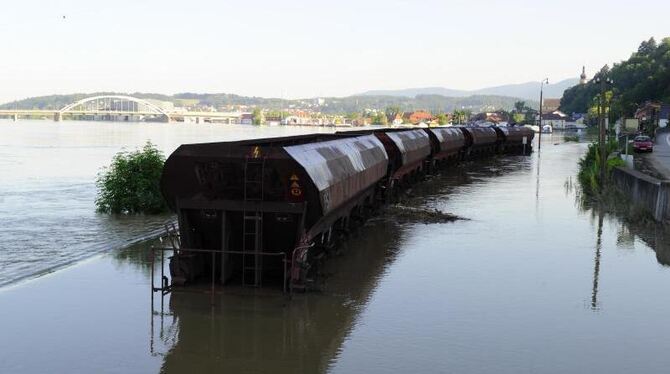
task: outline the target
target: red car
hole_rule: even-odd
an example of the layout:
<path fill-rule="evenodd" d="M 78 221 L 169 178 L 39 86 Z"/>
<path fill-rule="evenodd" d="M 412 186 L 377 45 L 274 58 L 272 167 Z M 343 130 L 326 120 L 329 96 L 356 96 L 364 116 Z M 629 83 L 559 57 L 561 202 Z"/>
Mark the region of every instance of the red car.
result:
<path fill-rule="evenodd" d="M 644 151 L 651 152 L 653 151 L 653 143 L 650 137 L 646 136 L 636 136 L 633 142 L 633 148 L 635 152 L 640 152 Z"/>

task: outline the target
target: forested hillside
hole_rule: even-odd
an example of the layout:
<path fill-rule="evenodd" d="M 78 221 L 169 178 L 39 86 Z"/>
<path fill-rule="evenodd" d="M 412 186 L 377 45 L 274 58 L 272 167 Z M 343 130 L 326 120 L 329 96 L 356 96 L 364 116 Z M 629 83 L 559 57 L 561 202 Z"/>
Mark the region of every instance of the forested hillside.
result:
<path fill-rule="evenodd" d="M 585 113 L 594 106 L 594 98 L 600 91 L 600 87 L 595 83 L 596 77 L 609 76 L 614 82 L 607 95 L 611 102 L 612 113 L 614 118 L 624 115 L 629 116 L 633 114 L 638 105 L 648 100 L 656 100 L 670 103 L 670 38 L 664 38 L 659 44 L 652 38 L 641 43 L 637 51 L 633 53 L 629 59 L 613 65 L 611 69 L 606 66 L 585 85 L 579 85 L 565 91 L 561 101 L 561 110 L 567 113 Z"/>

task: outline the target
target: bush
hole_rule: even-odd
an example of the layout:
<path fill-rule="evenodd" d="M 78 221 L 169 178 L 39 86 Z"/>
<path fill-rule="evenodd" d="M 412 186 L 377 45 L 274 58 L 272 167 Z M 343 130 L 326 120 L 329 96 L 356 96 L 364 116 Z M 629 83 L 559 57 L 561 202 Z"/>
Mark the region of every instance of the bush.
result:
<path fill-rule="evenodd" d="M 140 213 L 157 214 L 167 211 L 167 205 L 160 191 L 160 180 L 165 159 L 161 151 L 156 148 L 151 142 L 147 142 L 142 149 L 138 149 L 133 152 L 121 152 L 115 155 L 110 166 L 102 169 L 98 175 L 96 182 L 98 193 L 96 200 L 97 211 L 101 213 L 124 214 L 136 214 Z"/>
<path fill-rule="evenodd" d="M 599 194 L 601 182 L 600 179 L 600 151 L 598 143 L 593 143 L 589 145 L 587 153 L 584 156 L 579 162 L 579 168 L 578 179 L 583 191 L 588 195 L 592 195 Z M 626 163 L 620 158 L 616 157 L 607 160 L 606 167 L 606 178 L 610 178 L 612 169 L 617 166 L 622 166 Z M 606 150 L 608 155 L 613 152 L 618 150 L 618 144 L 616 140 L 608 142 Z"/>

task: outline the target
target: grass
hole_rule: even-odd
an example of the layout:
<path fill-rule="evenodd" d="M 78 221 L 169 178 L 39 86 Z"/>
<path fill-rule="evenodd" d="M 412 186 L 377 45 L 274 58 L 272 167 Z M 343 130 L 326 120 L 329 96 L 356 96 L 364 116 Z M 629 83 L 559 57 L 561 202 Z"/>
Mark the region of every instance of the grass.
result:
<path fill-rule="evenodd" d="M 596 143 L 591 143 L 588 148 L 587 153 L 579 160 L 579 167 L 578 180 L 585 194 L 591 196 L 595 196 L 600 195 L 602 182 L 600 174 L 601 166 L 601 161 L 599 145 Z M 626 165 L 624 161 L 618 157 L 614 157 L 607 160 L 606 169 L 606 178 L 610 180 L 612 169 L 617 166 L 621 166 Z M 610 141 L 606 146 L 607 154 L 617 151 L 619 147 L 618 142 L 614 141 Z"/>

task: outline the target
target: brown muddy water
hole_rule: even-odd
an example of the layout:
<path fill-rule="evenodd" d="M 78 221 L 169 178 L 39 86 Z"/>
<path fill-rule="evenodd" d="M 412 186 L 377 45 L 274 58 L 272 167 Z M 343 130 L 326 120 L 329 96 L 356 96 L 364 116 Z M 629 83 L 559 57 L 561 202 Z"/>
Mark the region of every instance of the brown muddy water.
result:
<path fill-rule="evenodd" d="M 0 289 L 0 373 L 211 373 L 594 373 L 666 373 L 670 364 L 670 325 L 665 323 L 670 307 L 669 237 L 662 227 L 641 225 L 582 206 L 565 183 L 577 173 L 576 161 L 585 150 L 585 144 L 560 144 L 560 135 L 543 136 L 542 157 L 508 157 L 468 163 L 414 187 L 405 204 L 416 207 L 435 208 L 469 219 L 449 223 L 429 224 L 406 222 L 398 223 L 389 218 L 371 220 L 345 244 L 340 255 L 327 262 L 321 292 L 294 295 L 292 300 L 272 290 L 255 291 L 228 289 L 212 298 L 205 292 L 177 292 L 150 302 L 150 241 L 119 250 L 108 251 L 58 271 Z"/>

